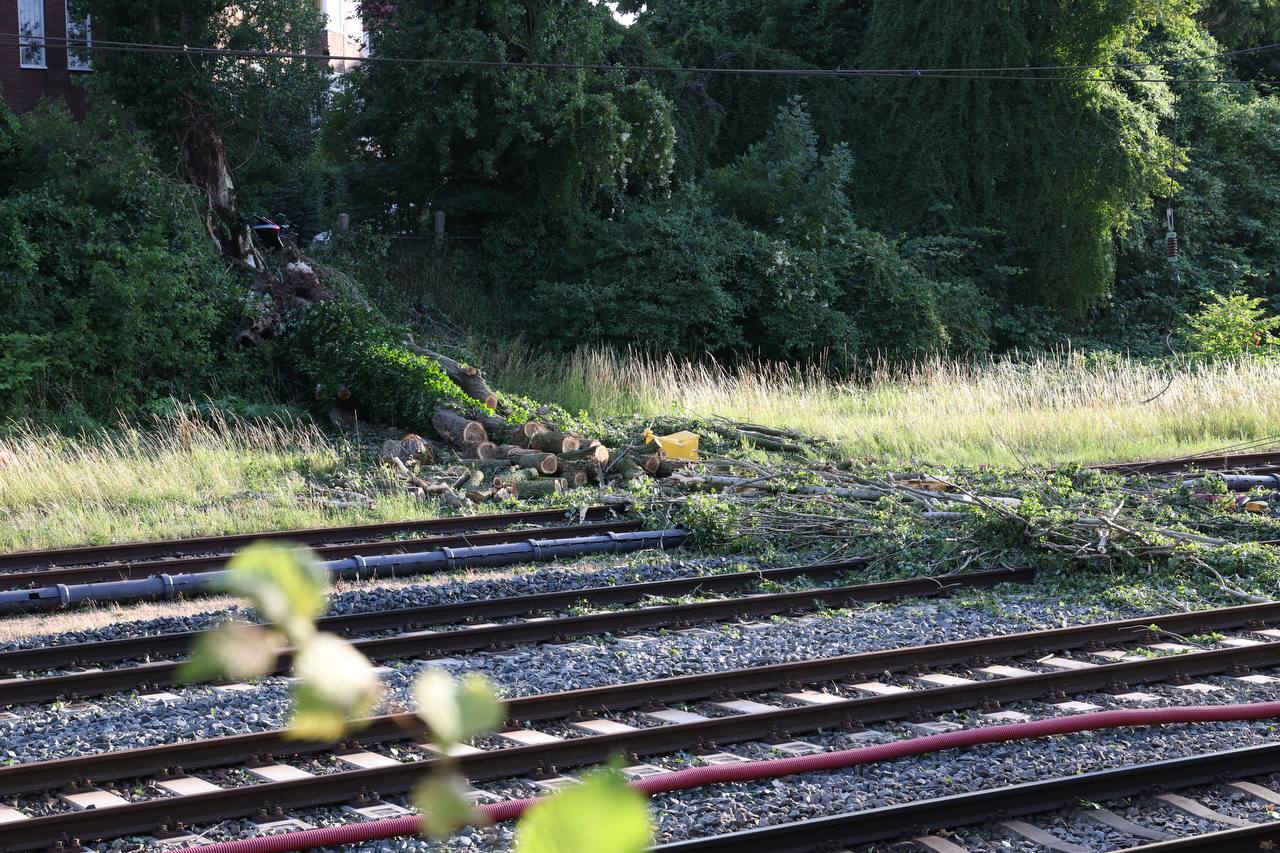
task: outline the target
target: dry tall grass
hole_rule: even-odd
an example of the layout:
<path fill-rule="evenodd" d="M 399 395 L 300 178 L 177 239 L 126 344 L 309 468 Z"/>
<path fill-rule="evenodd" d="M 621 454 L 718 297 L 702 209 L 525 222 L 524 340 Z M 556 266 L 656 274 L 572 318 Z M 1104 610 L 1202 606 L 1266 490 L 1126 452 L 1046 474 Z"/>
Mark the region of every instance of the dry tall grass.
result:
<path fill-rule="evenodd" d="M 1096 360 L 1072 352 L 1026 360 L 928 361 L 906 368 L 875 370 L 867 381 L 833 381 L 818 368 L 756 363 L 727 366 L 710 360 L 695 362 L 585 349 L 566 359 L 540 357 L 518 347 L 503 354 L 491 371 L 499 386 L 597 415 L 653 414 L 680 411 L 702 416 L 716 415 L 808 431 L 834 441 L 848 454 L 920 459 L 945 464 L 1000 464 L 1084 462 L 1167 456 L 1280 437 L 1280 365 L 1256 361 L 1192 365 L 1173 369 L 1128 359 Z"/>
<path fill-rule="evenodd" d="M 81 438 L 70 438 L 22 425 L 0 440 L 0 551 L 347 523 L 414 516 L 422 511 L 407 498 L 383 497 L 374 509 L 332 509 L 310 496 L 308 478 L 322 476 L 351 461 L 351 449 L 335 444 L 311 424 L 250 423 L 178 417 L 135 428 L 123 428 Z"/>

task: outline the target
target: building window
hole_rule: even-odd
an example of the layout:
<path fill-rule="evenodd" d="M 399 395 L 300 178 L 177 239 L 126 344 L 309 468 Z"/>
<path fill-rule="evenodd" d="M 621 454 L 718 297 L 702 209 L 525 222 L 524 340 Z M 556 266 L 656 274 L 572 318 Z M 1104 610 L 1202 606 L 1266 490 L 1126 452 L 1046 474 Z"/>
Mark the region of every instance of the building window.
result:
<path fill-rule="evenodd" d="M 18 0 L 19 55 L 21 68 L 46 68 L 45 27 L 43 0 Z"/>
<path fill-rule="evenodd" d="M 93 67 L 89 49 L 92 44 L 91 21 L 89 16 L 80 12 L 74 0 L 66 0 L 65 8 L 66 12 L 68 49 L 68 70 L 73 71 L 91 71 Z"/>

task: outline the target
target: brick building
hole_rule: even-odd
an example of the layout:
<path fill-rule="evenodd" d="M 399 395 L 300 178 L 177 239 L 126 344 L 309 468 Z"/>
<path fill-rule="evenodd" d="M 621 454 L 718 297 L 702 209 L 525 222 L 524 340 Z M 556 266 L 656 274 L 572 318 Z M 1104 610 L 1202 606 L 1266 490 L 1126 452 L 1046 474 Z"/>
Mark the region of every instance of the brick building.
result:
<path fill-rule="evenodd" d="M 74 0 L 0 0 L 0 94 L 8 106 L 18 112 L 29 110 L 44 97 L 65 99 L 74 112 L 82 114 L 85 107 L 84 91 L 74 83 L 76 77 L 92 71 L 92 58 L 86 50 L 75 50 L 76 45 L 86 45 L 92 40 L 88 19 L 76 11 Z M 15 44 L 12 35 L 16 33 L 19 37 Z"/>
<path fill-rule="evenodd" d="M 15 112 L 30 110 L 44 97 L 64 99 L 76 115 L 83 115 L 86 105 L 85 94 L 75 79 L 92 71 L 92 53 L 82 48 L 91 44 L 92 28 L 87 17 L 77 12 L 75 0 L 0 0 L 0 97 Z M 317 6 L 325 12 L 328 23 L 325 44 L 330 54 L 336 56 L 364 55 L 363 31 L 354 0 L 316 0 Z M 330 63 L 336 73 L 343 73 L 353 64 L 336 58 Z"/>

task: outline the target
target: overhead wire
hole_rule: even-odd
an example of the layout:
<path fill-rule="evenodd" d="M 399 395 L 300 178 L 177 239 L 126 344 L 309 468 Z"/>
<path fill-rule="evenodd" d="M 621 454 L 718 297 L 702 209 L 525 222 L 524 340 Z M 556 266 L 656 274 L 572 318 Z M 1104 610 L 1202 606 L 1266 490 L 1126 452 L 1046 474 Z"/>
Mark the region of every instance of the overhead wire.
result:
<path fill-rule="evenodd" d="M 400 57 L 381 55 L 356 55 L 223 48 L 94 39 L 90 41 L 53 36 L 33 37 L 16 33 L 0 32 L 0 44 L 84 51 L 94 51 L 329 62 L 333 61 L 450 67 L 613 72 L 740 75 L 798 77 L 950 79 L 986 81 L 1004 80 L 1058 82 L 1171 83 L 1171 78 L 1160 76 L 1076 76 L 1065 72 L 1178 68 L 1221 59 L 1280 51 L 1280 43 L 1226 51 L 1201 57 L 1089 65 L 1061 65 L 907 68 L 765 68 L 721 66 L 694 66 L 520 61 L 472 58 Z M 1227 78 L 1220 76 L 1195 79 L 1179 78 L 1179 82 L 1224 85 L 1280 85 L 1280 80 Z"/>

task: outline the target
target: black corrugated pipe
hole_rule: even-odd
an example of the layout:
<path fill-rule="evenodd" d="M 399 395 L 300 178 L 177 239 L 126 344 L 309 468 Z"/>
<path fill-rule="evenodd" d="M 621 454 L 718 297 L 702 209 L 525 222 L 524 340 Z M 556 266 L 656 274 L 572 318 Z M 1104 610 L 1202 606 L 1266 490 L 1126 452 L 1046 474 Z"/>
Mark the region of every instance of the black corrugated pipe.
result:
<path fill-rule="evenodd" d="M 688 534 L 682 527 L 661 530 L 614 533 L 559 539 L 531 539 L 520 542 L 459 548 L 442 548 L 429 551 L 366 557 L 357 556 L 320 563 L 332 573 L 374 574 L 380 569 L 394 567 L 414 567 L 424 573 L 461 568 L 504 566 L 524 562 L 546 562 L 561 558 L 596 554 L 632 552 L 649 548 L 662 549 L 681 546 Z M 197 594 L 215 591 L 226 574 L 226 570 L 189 574 L 161 574 L 141 579 L 72 585 L 61 584 L 35 589 L 0 592 L 0 613 L 61 606 L 88 601 L 123 601 L 160 598 L 171 599 L 181 594 Z"/>

